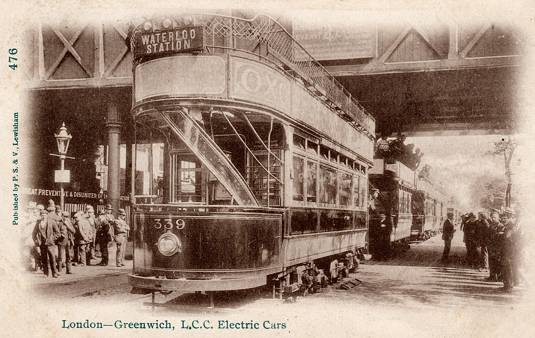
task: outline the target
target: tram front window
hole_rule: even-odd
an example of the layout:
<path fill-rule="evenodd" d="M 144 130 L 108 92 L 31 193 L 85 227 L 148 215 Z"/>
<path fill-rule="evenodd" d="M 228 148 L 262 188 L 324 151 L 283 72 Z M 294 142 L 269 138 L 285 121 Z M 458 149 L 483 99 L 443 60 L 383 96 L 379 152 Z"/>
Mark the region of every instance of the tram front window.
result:
<path fill-rule="evenodd" d="M 163 203 L 164 187 L 164 143 L 140 143 L 135 146 L 136 157 L 135 180 L 135 195 L 139 202 L 144 203 Z"/>
<path fill-rule="evenodd" d="M 201 164 L 191 156 L 182 156 L 179 154 L 171 154 L 171 202 L 176 203 L 180 202 L 182 203 L 201 202 L 204 200 L 202 192 L 202 177 Z"/>

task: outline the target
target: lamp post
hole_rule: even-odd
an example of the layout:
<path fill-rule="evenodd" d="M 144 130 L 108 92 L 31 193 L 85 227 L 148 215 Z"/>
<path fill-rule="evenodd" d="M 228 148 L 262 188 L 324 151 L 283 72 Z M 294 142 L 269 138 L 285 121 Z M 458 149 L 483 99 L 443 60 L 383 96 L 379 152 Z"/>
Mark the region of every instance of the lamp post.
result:
<path fill-rule="evenodd" d="M 54 135 L 56 139 L 58 150 L 58 154 L 49 154 L 60 158 L 60 170 L 55 170 L 55 182 L 60 184 L 60 202 L 61 210 L 64 210 L 64 183 L 70 183 L 70 171 L 65 169 L 65 158 L 75 159 L 72 157 L 66 156 L 68 149 L 70 141 L 72 138 L 67 129 L 64 122 L 60 128 L 58 133 Z"/>

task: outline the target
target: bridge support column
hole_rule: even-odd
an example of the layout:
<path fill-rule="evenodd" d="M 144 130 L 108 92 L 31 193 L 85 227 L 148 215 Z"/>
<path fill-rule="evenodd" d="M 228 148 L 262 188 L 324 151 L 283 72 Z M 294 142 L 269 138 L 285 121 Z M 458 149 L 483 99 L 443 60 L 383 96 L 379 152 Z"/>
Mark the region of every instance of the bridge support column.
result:
<path fill-rule="evenodd" d="M 108 103 L 107 108 L 107 120 L 106 125 L 108 137 L 108 192 L 108 203 L 110 203 L 115 213 L 116 213 L 120 206 L 120 143 L 121 125 L 120 116 L 118 112 L 117 107 L 114 103 Z"/>

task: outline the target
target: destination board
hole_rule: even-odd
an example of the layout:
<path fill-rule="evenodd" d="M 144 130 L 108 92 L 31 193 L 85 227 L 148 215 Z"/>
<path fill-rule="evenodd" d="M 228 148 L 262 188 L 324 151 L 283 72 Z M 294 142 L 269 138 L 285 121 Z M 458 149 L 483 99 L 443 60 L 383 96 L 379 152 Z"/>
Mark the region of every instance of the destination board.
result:
<path fill-rule="evenodd" d="M 203 46 L 203 26 L 192 26 L 190 27 L 172 28 L 155 31 L 139 31 L 134 33 L 134 58 L 137 58 L 145 56 L 154 56 L 165 55 L 184 52 L 189 52 L 197 50 L 202 50 Z"/>

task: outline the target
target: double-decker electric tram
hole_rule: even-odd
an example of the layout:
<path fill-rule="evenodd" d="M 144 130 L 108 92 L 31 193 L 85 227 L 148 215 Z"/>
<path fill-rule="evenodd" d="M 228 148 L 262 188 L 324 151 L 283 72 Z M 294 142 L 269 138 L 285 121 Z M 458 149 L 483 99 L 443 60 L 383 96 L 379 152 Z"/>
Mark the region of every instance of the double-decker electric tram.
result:
<path fill-rule="evenodd" d="M 258 16 L 250 20 L 217 15 L 193 15 L 144 22 L 134 28 L 129 37 L 134 59 L 134 105 L 132 111 L 136 128 L 136 177 L 134 217 L 134 268 L 129 280 L 134 287 L 151 291 L 219 291 L 252 288 L 271 283 L 281 290 L 300 281 L 299 273 L 312 263 L 324 269 L 327 275 L 352 267 L 357 250 L 365 246 L 367 227 L 368 170 L 372 163 L 375 122 L 349 93 L 276 22 L 267 16 Z"/>

